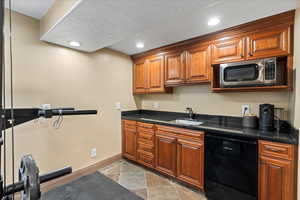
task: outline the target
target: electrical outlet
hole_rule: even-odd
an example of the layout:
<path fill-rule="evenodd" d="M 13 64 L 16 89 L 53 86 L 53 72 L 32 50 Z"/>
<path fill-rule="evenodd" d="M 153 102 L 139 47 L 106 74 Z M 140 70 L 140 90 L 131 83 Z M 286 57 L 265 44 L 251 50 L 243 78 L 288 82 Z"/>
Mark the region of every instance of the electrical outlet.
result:
<path fill-rule="evenodd" d="M 153 105 L 154 108 L 159 108 L 159 102 L 154 102 Z"/>
<path fill-rule="evenodd" d="M 242 105 L 241 108 L 241 113 L 242 115 L 246 114 L 250 114 L 250 106 L 248 105 Z"/>
<path fill-rule="evenodd" d="M 90 152 L 90 154 L 91 158 L 95 158 L 97 156 L 97 152 L 96 148 L 92 148 Z"/>
<path fill-rule="evenodd" d="M 193 107 L 189 104 L 186 104 L 185 107 L 186 108 L 190 108 Z"/>

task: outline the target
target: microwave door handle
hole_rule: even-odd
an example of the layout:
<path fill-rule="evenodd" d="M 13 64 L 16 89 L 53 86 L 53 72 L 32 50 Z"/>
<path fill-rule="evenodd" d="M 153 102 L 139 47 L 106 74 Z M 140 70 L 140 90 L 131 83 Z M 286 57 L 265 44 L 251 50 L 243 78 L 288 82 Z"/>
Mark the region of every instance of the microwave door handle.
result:
<path fill-rule="evenodd" d="M 264 83 L 265 78 L 264 75 L 264 65 L 261 61 L 259 64 L 258 62 L 258 69 L 259 67 L 258 71 L 259 75 L 258 80 L 262 83 Z"/>
<path fill-rule="evenodd" d="M 225 84 L 224 85 L 225 76 L 224 78 L 225 74 L 224 76 L 224 70 L 226 67 L 221 65 L 220 68 L 219 77 L 220 75 L 220 85 L 222 88 Z"/>

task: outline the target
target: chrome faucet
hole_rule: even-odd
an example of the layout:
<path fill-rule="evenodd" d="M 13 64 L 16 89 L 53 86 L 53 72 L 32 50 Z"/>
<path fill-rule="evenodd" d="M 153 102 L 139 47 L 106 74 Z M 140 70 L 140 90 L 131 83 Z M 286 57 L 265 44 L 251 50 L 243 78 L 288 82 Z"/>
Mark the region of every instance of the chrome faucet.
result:
<path fill-rule="evenodd" d="M 193 120 L 194 116 L 194 113 L 192 108 L 188 107 L 186 109 L 187 113 L 188 111 L 189 119 L 192 120 Z"/>

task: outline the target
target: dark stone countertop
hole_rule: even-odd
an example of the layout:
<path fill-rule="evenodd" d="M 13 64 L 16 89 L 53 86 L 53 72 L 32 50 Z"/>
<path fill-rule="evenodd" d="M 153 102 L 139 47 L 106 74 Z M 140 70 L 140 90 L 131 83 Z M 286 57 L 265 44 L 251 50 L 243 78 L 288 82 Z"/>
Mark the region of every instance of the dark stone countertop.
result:
<path fill-rule="evenodd" d="M 282 120 L 280 131 L 269 132 L 263 131 L 256 129 L 242 128 L 242 118 L 240 117 L 221 116 L 211 115 L 204 115 L 198 114 L 194 116 L 196 120 L 204 122 L 202 125 L 193 126 L 189 125 L 184 125 L 175 123 L 174 120 L 178 119 L 187 118 L 187 114 L 183 113 L 171 112 L 158 111 L 144 110 L 135 110 L 133 111 L 126 111 L 122 112 L 122 119 L 132 120 L 142 122 L 163 125 L 194 130 L 198 130 L 213 133 L 224 135 L 228 135 L 232 136 L 253 138 L 257 139 L 298 145 L 298 131 L 293 128 L 288 122 Z"/>

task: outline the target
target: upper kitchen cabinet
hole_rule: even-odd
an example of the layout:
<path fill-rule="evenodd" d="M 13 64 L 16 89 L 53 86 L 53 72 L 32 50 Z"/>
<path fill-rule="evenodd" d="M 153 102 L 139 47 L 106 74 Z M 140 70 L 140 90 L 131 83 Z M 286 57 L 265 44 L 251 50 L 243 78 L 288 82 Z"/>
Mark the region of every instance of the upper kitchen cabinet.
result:
<path fill-rule="evenodd" d="M 140 62 L 138 62 L 134 64 L 133 74 L 134 78 L 133 83 L 133 87 L 134 93 L 145 93 L 147 89 L 147 70 L 146 65 L 144 61 Z"/>
<path fill-rule="evenodd" d="M 212 52 L 212 63 L 214 64 L 230 62 L 235 62 L 244 60 L 245 56 L 245 39 L 242 37 L 239 37 L 235 38 L 225 39 L 223 38 L 218 40 L 214 42 Z"/>
<path fill-rule="evenodd" d="M 185 55 L 186 55 L 184 51 L 178 51 L 180 52 L 171 53 L 166 55 L 165 58 L 165 85 L 170 86 L 176 85 L 180 85 L 184 83 L 185 81 Z"/>
<path fill-rule="evenodd" d="M 202 44 L 198 45 L 195 45 L 174 53 L 170 53 L 166 54 L 165 59 L 165 86 L 174 86 L 186 84 L 206 83 L 210 81 L 211 63 L 210 54 L 211 56 L 210 49 L 210 44 Z"/>
<path fill-rule="evenodd" d="M 229 62 L 236 62 L 246 60 L 250 60 L 254 59 L 263 58 L 283 56 L 287 56 L 291 53 L 290 44 L 290 39 L 291 35 L 289 26 L 284 28 L 270 29 L 247 34 L 243 36 L 236 38 L 230 39 L 226 39 L 222 38 L 214 42 L 212 54 L 213 54 L 212 63 L 217 64 Z"/>
<path fill-rule="evenodd" d="M 202 46 L 192 47 L 186 50 L 186 82 L 189 83 L 199 83 L 208 82 L 210 81 L 211 65 L 211 53 L 210 45 L 200 45 Z"/>
<path fill-rule="evenodd" d="M 165 91 L 164 84 L 164 63 L 163 56 L 158 56 L 147 60 L 148 76 L 148 89 L 150 93 L 155 92 L 163 92 Z"/>
<path fill-rule="evenodd" d="M 170 89 L 164 87 L 164 57 L 162 56 L 154 56 L 143 61 L 139 61 L 135 62 L 134 67 L 134 79 L 133 81 L 134 89 L 133 89 L 135 94 L 155 93 L 159 93 L 170 92 Z"/>
<path fill-rule="evenodd" d="M 247 59 L 253 59 L 269 57 L 278 56 L 284 56 L 290 54 L 290 28 L 285 28 L 281 29 L 268 31 L 265 31 L 252 34 L 247 37 Z"/>
<path fill-rule="evenodd" d="M 168 92 L 171 87 L 191 84 L 210 83 L 213 92 L 248 91 L 255 91 L 292 90 L 293 86 L 293 37 L 295 18 L 295 11 L 289 11 L 287 12 L 265 18 L 219 31 L 165 46 L 142 53 L 131 56 L 134 61 L 145 60 L 144 64 L 136 63 L 136 67 L 145 65 L 147 69 L 145 78 L 142 68 L 140 71 L 142 77 L 136 78 L 135 93 L 143 93 Z M 224 88 L 220 86 L 220 68 L 219 64 L 223 64 L 258 59 L 269 58 L 278 57 L 286 62 L 284 69 L 285 79 L 281 85 L 269 85 L 258 87 L 240 87 Z"/>

